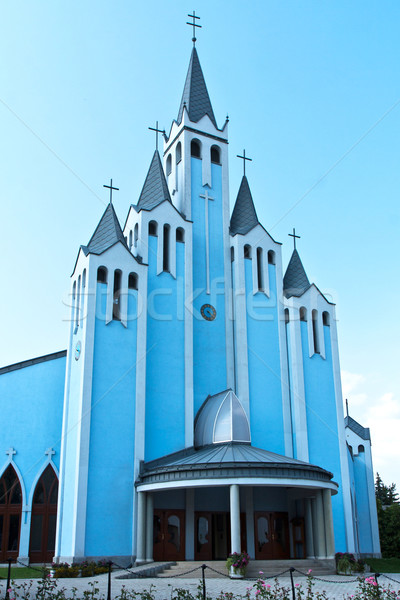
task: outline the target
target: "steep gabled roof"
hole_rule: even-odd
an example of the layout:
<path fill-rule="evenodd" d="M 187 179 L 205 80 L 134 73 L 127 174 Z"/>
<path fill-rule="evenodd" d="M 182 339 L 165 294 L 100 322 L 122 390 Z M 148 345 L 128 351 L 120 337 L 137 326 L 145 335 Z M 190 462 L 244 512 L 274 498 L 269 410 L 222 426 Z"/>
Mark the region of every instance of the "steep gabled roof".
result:
<path fill-rule="evenodd" d="M 365 428 L 350 416 L 346 416 L 345 419 L 345 427 L 348 427 L 362 439 L 365 440 L 371 440 L 370 434 L 370 430 L 369 428 Z"/>
<path fill-rule="evenodd" d="M 109 203 L 96 229 L 87 246 L 83 246 L 82 248 L 86 254 L 90 253 L 100 255 L 118 242 L 120 242 L 127 248 L 126 240 L 125 239 L 112 203 Z"/>
<path fill-rule="evenodd" d="M 201 118 L 207 114 L 216 128 L 218 128 L 215 118 L 200 64 L 196 48 L 194 47 L 192 52 L 187 75 L 183 92 L 177 120 L 179 125 L 182 121 L 184 106 L 185 104 L 191 121 L 197 123 Z"/>
<path fill-rule="evenodd" d="M 137 210 L 144 209 L 150 210 L 166 200 L 172 203 L 163 169 L 158 151 L 156 150 L 154 153 L 152 161 L 142 190 L 139 199 L 137 206 Z"/>
<path fill-rule="evenodd" d="M 310 284 L 298 253 L 295 248 L 283 279 L 283 289 L 284 295 L 288 298 L 292 296 L 301 296 L 310 286 Z"/>
<path fill-rule="evenodd" d="M 230 232 L 232 236 L 238 233 L 245 235 L 259 223 L 253 201 L 247 178 L 244 174 L 241 183 L 231 218 L 230 225 Z"/>

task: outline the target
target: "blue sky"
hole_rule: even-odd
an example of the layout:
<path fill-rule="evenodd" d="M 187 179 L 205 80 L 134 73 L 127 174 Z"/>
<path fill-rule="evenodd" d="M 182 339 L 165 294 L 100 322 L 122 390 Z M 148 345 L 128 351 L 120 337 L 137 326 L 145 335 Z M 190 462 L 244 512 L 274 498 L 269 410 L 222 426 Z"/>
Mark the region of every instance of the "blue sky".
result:
<path fill-rule="evenodd" d="M 0 252 L 3 278 L 0 360 L 1 366 L 66 348 L 67 333 L 65 301 L 79 244 L 87 243 L 109 199 L 102 186 L 112 177 L 117 188 L 114 205 L 123 223 L 129 206 L 137 201 L 154 149 L 154 136 L 147 128 L 157 121 L 168 130 L 178 110 L 192 44 L 186 14 L 194 9 L 202 18 L 197 47 L 217 120 L 220 127 L 229 113 L 231 208 L 242 177 L 242 163 L 236 157 L 244 148 L 253 161 L 246 169 L 259 219 L 275 239 L 282 242 L 285 267 L 293 250 L 289 234 L 294 226 L 301 237 L 297 247 L 310 280 L 336 301 L 343 381 L 352 416 L 372 429 L 374 465 L 387 483 L 399 482 L 400 446 L 397 438 L 400 425 L 398 270 L 400 159 L 399 2 L 291 1 L 214 2 L 204 0 L 196 6 L 182 1 L 53 2 L 49 1 L 5 0 L 2 6 L 2 33 L 0 37 L 0 165 L 1 187 Z"/>

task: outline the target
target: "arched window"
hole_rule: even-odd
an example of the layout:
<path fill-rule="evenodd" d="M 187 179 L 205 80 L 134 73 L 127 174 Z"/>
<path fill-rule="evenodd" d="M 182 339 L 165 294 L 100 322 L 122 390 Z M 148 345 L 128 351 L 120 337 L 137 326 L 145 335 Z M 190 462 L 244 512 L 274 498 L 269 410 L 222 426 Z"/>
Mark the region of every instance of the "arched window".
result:
<path fill-rule="evenodd" d="M 134 247 L 137 248 L 138 242 L 138 223 L 136 223 L 134 229 Z"/>
<path fill-rule="evenodd" d="M 262 248 L 258 247 L 257 250 L 257 274 L 258 290 L 263 292 L 264 288 L 263 265 L 263 253 Z"/>
<path fill-rule="evenodd" d="M 201 158 L 201 144 L 199 140 L 193 139 L 191 142 L 191 156 L 197 158 Z"/>
<path fill-rule="evenodd" d="M 103 266 L 100 266 L 97 271 L 97 282 L 102 283 L 107 283 L 107 277 L 108 271 L 107 273 L 107 268 Z"/>
<path fill-rule="evenodd" d="M 244 247 L 244 258 L 247 259 L 251 259 L 251 246 L 247 244 Z"/>
<path fill-rule="evenodd" d="M 18 555 L 22 505 L 22 492 L 20 483 L 17 475 L 11 463 L 7 468 L 0 480 L 0 562 L 4 562 L 9 558 L 16 559 Z"/>
<path fill-rule="evenodd" d="M 318 330 L 318 311 L 313 309 L 312 314 L 313 338 L 314 346 L 314 353 L 320 353 L 319 339 Z"/>
<path fill-rule="evenodd" d="M 79 327 L 80 317 L 80 307 L 81 287 L 81 277 L 80 274 L 78 278 L 77 289 L 77 295 L 76 310 L 76 314 L 75 323 L 76 327 Z"/>
<path fill-rule="evenodd" d="M 176 241 L 179 242 L 184 242 L 184 229 L 182 228 L 177 228 L 176 231 Z"/>
<path fill-rule="evenodd" d="M 33 497 L 29 556 L 31 562 L 42 563 L 50 562 L 53 558 L 55 549 L 56 521 L 57 511 L 58 481 L 55 473 L 51 465 L 48 465 L 37 483 Z"/>
<path fill-rule="evenodd" d="M 323 325 L 328 326 L 330 326 L 330 316 L 328 312 L 326 311 L 324 311 L 322 315 L 323 319 Z"/>
<path fill-rule="evenodd" d="M 289 318 L 289 309 L 286 308 L 284 311 L 285 323 L 286 324 L 288 324 L 290 319 Z"/>
<path fill-rule="evenodd" d="M 137 290 L 138 288 L 138 275 L 135 273 L 130 273 L 128 277 L 128 289 L 132 289 Z"/>
<path fill-rule="evenodd" d="M 82 289 L 85 289 L 86 287 L 86 269 L 83 270 L 82 279 Z"/>
<path fill-rule="evenodd" d="M 230 248 L 231 258 L 231 262 L 235 261 L 234 260 L 234 247 L 232 247 Z"/>
<path fill-rule="evenodd" d="M 133 234 L 132 230 L 130 230 L 129 235 L 129 248 L 130 250 L 132 246 Z"/>
<path fill-rule="evenodd" d="M 307 311 L 305 307 L 301 307 L 299 313 L 300 311 L 300 321 L 307 321 Z"/>
<path fill-rule="evenodd" d="M 211 157 L 211 162 L 215 164 L 221 164 L 220 157 L 220 149 L 219 147 L 214 145 L 215 146 L 212 146 L 210 151 Z"/>
<path fill-rule="evenodd" d="M 171 154 L 169 154 L 166 161 L 166 175 L 168 176 L 171 174 L 172 170 L 172 158 Z"/>
<path fill-rule="evenodd" d="M 75 300 L 76 296 L 76 281 L 74 281 L 72 291 L 72 299 Z"/>
<path fill-rule="evenodd" d="M 169 258 L 170 236 L 170 226 L 166 224 L 163 229 L 163 271 L 169 272 L 170 267 Z"/>
<path fill-rule="evenodd" d="M 268 263 L 271 264 L 275 265 L 275 252 L 271 250 L 269 251 L 268 252 Z"/>
<path fill-rule="evenodd" d="M 358 447 L 358 451 L 359 455 L 360 453 L 364 453 L 365 451 L 365 449 L 363 445 L 359 445 Z"/>
<path fill-rule="evenodd" d="M 149 235 L 153 236 L 157 236 L 157 223 L 154 221 L 150 221 L 149 224 Z"/>
<path fill-rule="evenodd" d="M 120 306 L 120 298 L 121 286 L 122 274 L 121 270 L 118 269 L 114 271 L 114 278 L 113 301 L 113 320 L 121 321 Z"/>
<path fill-rule="evenodd" d="M 182 157 L 182 149 L 181 142 L 179 142 L 176 147 L 176 153 L 175 158 L 176 156 L 176 164 L 177 164 L 181 161 Z"/>

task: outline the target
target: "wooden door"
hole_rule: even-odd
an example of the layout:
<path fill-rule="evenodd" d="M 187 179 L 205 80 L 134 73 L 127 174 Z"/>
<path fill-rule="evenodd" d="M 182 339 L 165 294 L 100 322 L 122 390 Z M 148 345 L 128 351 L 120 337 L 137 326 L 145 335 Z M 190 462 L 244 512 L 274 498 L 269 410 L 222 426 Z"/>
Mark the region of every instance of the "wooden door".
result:
<path fill-rule="evenodd" d="M 0 562 L 4 562 L 9 558 L 16 559 L 18 556 L 22 505 L 22 490 L 16 472 L 10 464 L 0 480 Z"/>
<path fill-rule="evenodd" d="M 33 498 L 31 523 L 29 556 L 31 562 L 42 563 L 51 562 L 54 556 L 55 544 L 57 508 L 58 482 L 56 475 L 52 467 L 48 465 L 38 482 L 36 486 Z"/>
<path fill-rule="evenodd" d="M 290 557 L 289 539 L 288 530 L 288 517 L 287 513 L 279 512 L 255 512 L 255 557 L 260 560 L 283 559 Z"/>
<path fill-rule="evenodd" d="M 195 512 L 195 560 L 212 560 L 212 513 L 208 512 Z"/>
<path fill-rule="evenodd" d="M 155 509 L 153 519 L 153 557 L 155 561 L 162 561 L 185 560 L 185 529 L 184 525 L 185 519 L 185 510 L 159 510 Z"/>

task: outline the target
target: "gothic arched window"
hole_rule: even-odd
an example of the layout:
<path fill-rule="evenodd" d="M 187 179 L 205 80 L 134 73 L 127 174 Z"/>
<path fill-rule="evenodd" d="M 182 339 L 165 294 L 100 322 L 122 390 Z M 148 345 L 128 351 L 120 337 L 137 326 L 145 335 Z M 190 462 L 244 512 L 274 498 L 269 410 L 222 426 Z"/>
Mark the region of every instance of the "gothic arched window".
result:
<path fill-rule="evenodd" d="M 17 475 L 12 465 L 10 463 L 0 480 L 0 562 L 4 562 L 9 558 L 16 559 L 18 555 L 22 506 L 22 489 Z"/>
<path fill-rule="evenodd" d="M 50 562 L 53 558 L 55 549 L 56 521 L 57 509 L 58 485 L 57 477 L 51 465 L 48 465 L 42 474 L 36 486 L 33 498 L 32 511 L 29 558 L 31 562 L 42 563 Z"/>
<path fill-rule="evenodd" d="M 264 288 L 263 265 L 263 251 L 261 247 L 257 247 L 257 276 L 258 290 L 263 292 Z"/>
<path fill-rule="evenodd" d="M 323 319 L 323 325 L 328 326 L 330 325 L 330 316 L 328 312 L 326 311 L 324 311 L 322 315 Z"/>
<path fill-rule="evenodd" d="M 163 271 L 165 271 L 169 272 L 170 268 L 169 249 L 170 251 L 170 226 L 166 224 L 163 229 Z"/>
<path fill-rule="evenodd" d="M 201 144 L 199 140 L 195 139 L 194 138 L 191 142 L 191 156 L 197 158 L 201 158 Z"/>
<path fill-rule="evenodd" d="M 244 247 L 244 258 L 246 259 L 250 259 L 252 258 L 251 253 L 251 246 L 247 244 Z"/>

